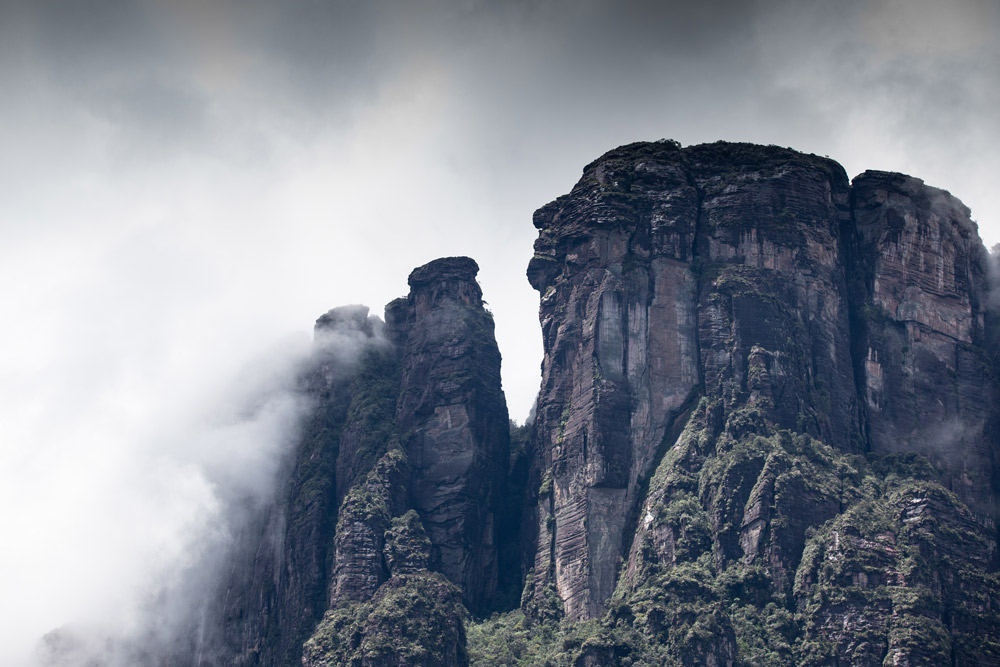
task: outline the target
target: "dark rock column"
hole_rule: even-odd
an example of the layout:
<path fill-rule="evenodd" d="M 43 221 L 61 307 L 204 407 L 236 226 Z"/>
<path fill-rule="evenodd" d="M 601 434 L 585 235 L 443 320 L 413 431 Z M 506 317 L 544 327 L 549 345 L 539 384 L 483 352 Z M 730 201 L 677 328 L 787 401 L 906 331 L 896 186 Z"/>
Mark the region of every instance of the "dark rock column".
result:
<path fill-rule="evenodd" d="M 409 277 L 410 294 L 386 307 L 388 335 L 396 339 L 402 349 L 402 370 L 396 422 L 412 469 L 411 495 L 413 508 L 418 512 L 432 545 L 432 564 L 462 589 L 466 603 L 476 613 L 484 610 L 497 591 L 497 560 L 496 522 L 509 456 L 509 420 L 500 380 L 500 355 L 495 340 L 492 316 L 484 307 L 481 290 L 475 279 L 479 267 L 469 257 L 443 258 L 414 270 Z"/>
<path fill-rule="evenodd" d="M 699 390 L 722 403 L 725 415 L 751 404 L 770 425 L 810 433 L 839 448 L 858 452 L 862 447 L 850 346 L 847 290 L 839 231 L 848 217 L 848 180 L 836 162 L 779 148 L 720 143 L 682 149 L 670 142 L 622 146 L 589 165 L 572 192 L 537 211 L 533 222 L 540 232 L 528 271 L 529 280 L 541 294 L 540 314 L 545 350 L 534 443 L 537 450 L 536 475 L 540 487 L 535 577 L 536 597 L 554 585 L 570 618 L 598 616 L 610 593 L 653 466 L 680 430 L 675 422 Z"/>
<path fill-rule="evenodd" d="M 830 160 L 779 148 L 719 143 L 687 148 L 691 167 L 703 198 L 699 224 L 698 253 L 702 268 L 699 299 L 699 342 L 707 396 L 721 399 L 728 413 L 746 404 L 756 406 L 774 426 L 808 433 L 841 450 L 862 451 L 851 351 L 844 255 L 840 239 L 841 227 L 848 217 L 848 180 L 841 166 Z"/>

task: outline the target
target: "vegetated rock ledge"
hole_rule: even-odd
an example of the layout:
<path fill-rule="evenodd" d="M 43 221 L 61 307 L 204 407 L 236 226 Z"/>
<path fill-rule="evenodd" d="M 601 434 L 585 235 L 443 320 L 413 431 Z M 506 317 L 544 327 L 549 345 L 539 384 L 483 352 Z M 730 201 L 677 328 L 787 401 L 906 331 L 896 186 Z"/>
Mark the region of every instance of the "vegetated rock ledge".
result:
<path fill-rule="evenodd" d="M 998 479 L 997 317 L 988 307 L 988 256 L 964 205 L 947 193 L 900 174 L 867 171 L 850 182 L 837 162 L 788 149 L 722 142 L 685 148 L 663 141 L 621 146 L 588 165 L 573 190 L 534 213 L 539 234 L 527 276 L 539 294 L 544 353 L 536 420 L 528 427 L 510 428 L 500 380 L 500 357 L 471 258 L 445 258 L 413 270 L 409 295 L 386 306 L 384 324 L 363 308 L 336 309 L 317 322 L 317 339 L 349 337 L 360 352 L 347 363 L 321 345 L 305 386 L 317 406 L 284 473 L 284 492 L 244 536 L 199 655 L 212 665 L 919 665 L 1000 665 L 1000 599 L 996 528 Z"/>

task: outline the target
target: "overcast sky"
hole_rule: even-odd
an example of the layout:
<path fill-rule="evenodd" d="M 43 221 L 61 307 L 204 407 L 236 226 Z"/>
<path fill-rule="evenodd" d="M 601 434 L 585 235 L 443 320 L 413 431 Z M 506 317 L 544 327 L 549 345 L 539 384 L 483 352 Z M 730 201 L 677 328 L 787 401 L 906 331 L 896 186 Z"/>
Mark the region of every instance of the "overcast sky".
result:
<path fill-rule="evenodd" d="M 968 0 L 614 2 L 599 0 L 324 2 L 102 0 L 28 3 L 0 3 L 0 389 L 0 626 L 0 663 L 26 665 L 36 637 L 55 627 L 99 618 L 108 625 L 126 623 L 137 596 L 149 595 L 151 571 L 165 572 L 216 519 L 224 485 L 262 485 L 295 410 L 279 400 L 265 416 L 232 417 L 233 388 L 262 377 L 282 378 L 308 343 L 314 318 L 336 305 L 365 302 L 378 314 L 386 302 L 406 293 L 409 270 L 442 255 L 469 255 L 478 261 L 483 292 L 495 315 L 511 415 L 523 421 L 537 391 L 541 349 L 534 294 L 523 277 L 534 237 L 532 211 L 571 188 L 586 163 L 619 144 L 670 137 L 686 145 L 720 139 L 771 143 L 831 156 L 853 176 L 868 168 L 906 172 L 952 192 L 970 206 L 988 245 L 1000 241 L 1000 112 L 1000 2 Z"/>

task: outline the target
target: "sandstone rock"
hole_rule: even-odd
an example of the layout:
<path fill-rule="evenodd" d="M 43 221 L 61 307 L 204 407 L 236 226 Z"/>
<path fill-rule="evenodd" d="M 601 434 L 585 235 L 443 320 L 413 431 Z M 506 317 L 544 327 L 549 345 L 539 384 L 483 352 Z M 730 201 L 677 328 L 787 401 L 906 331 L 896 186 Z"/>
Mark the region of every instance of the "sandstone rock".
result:
<path fill-rule="evenodd" d="M 315 406 L 280 484 L 282 496 L 249 522 L 233 555 L 234 565 L 213 614 L 218 621 L 202 652 L 206 665 L 298 665 L 303 646 L 328 608 L 355 607 L 380 595 L 386 586 L 398 592 L 410 589 L 401 583 L 412 574 L 420 591 L 457 595 L 476 611 L 495 603 L 498 568 L 496 518 L 509 464 L 508 418 L 499 375 L 500 356 L 493 335 L 493 323 L 475 278 L 479 267 L 469 258 L 448 258 L 416 269 L 410 277 L 411 295 L 387 306 L 387 325 L 369 316 L 367 306 L 350 306 L 331 310 L 316 322 L 317 347 L 313 368 L 304 379 L 305 390 Z M 448 602 L 441 613 L 451 614 L 448 627 L 461 629 L 461 617 Z M 440 571 L 462 588 L 443 588 L 431 570 Z M 455 643 L 443 651 L 450 656 L 462 655 L 464 644 Z M 369 640 L 384 636 L 372 629 Z"/>
<path fill-rule="evenodd" d="M 862 266 L 866 267 L 867 300 L 859 306 L 864 387 L 871 451 L 882 453 L 913 451 L 924 454 L 945 472 L 945 483 L 983 520 L 996 525 L 997 390 L 988 359 L 985 330 L 987 255 L 967 208 L 948 193 L 925 185 L 918 179 L 890 173 L 868 171 L 856 178 L 852 190 Z"/>
<path fill-rule="evenodd" d="M 330 564 L 337 512 L 336 473 L 340 435 L 346 423 L 351 401 L 351 383 L 368 352 L 375 350 L 380 322 L 370 317 L 366 306 L 347 306 L 331 310 L 316 321 L 314 359 L 302 378 L 303 396 L 315 406 L 306 418 L 295 452 L 282 465 L 275 502 L 247 520 L 231 552 L 231 562 L 210 615 L 216 621 L 205 626 L 206 637 L 198 651 L 204 665 L 283 665 L 298 662 L 302 645 L 327 607 Z"/>
<path fill-rule="evenodd" d="M 965 207 L 950 195 L 900 174 L 867 171 L 851 184 L 836 162 L 780 148 L 724 143 L 681 148 L 675 141 L 624 145 L 589 164 L 573 191 L 536 211 L 537 238 L 527 277 L 539 294 L 544 353 L 536 419 L 526 440 L 518 428 L 513 448 L 499 372 L 500 357 L 471 258 L 444 258 L 412 271 L 409 295 L 387 305 L 385 327 L 363 307 L 338 308 L 319 319 L 316 337 L 359 352 L 346 359 L 320 350 L 305 386 L 317 406 L 285 471 L 280 499 L 247 524 L 216 614 L 224 626 L 222 648 L 201 662 L 222 665 L 466 665 L 465 606 L 479 617 L 511 603 L 523 580 L 522 609 L 482 621 L 469 639 L 477 659 L 539 664 L 798 665 L 1000 665 L 1000 582 L 996 526 L 1000 452 L 997 369 L 1000 359 L 1000 313 L 988 305 L 988 257 Z"/>
<path fill-rule="evenodd" d="M 838 517 L 812 539 L 796 575 L 795 592 L 806 623 L 801 653 L 803 664 L 827 664 L 831 657 L 840 664 L 865 665 L 1000 665 L 1000 646 L 998 642 L 1000 589 L 995 575 L 989 575 L 988 534 L 955 496 L 934 482 L 915 482 L 907 480 L 880 499 L 862 502 Z"/>
<path fill-rule="evenodd" d="M 370 599 L 391 573 L 391 564 L 387 562 L 385 536 L 396 516 L 405 512 L 409 473 L 405 455 L 400 449 L 393 449 L 383 456 L 364 481 L 352 489 L 341 506 L 334 544 L 334 562 L 331 584 L 330 607 L 345 601 L 365 601 Z"/>
<path fill-rule="evenodd" d="M 469 257 L 439 259 L 414 270 L 410 276 L 411 294 L 386 308 L 387 328 L 397 338 L 402 357 L 402 372 L 396 419 L 412 469 L 411 498 L 432 543 L 432 565 L 460 587 L 470 610 L 483 611 L 496 593 L 498 566 L 496 525 L 509 459 L 509 420 L 500 381 L 500 355 L 495 342 L 492 315 L 485 309 L 480 288 L 475 279 L 479 267 Z"/>
<path fill-rule="evenodd" d="M 697 392 L 718 398 L 729 413 L 749 401 L 759 405 L 769 423 L 811 433 L 845 449 L 862 449 L 850 349 L 845 264 L 838 238 L 849 216 L 847 177 L 835 162 L 780 149 L 718 143 L 682 150 L 670 143 L 629 145 L 612 151 L 588 166 L 572 192 L 537 211 L 533 224 L 540 230 L 527 276 L 541 295 L 540 315 L 545 351 L 535 439 L 538 479 L 551 471 L 553 494 L 540 513 L 536 581 L 538 591 L 554 580 L 571 619 L 598 616 L 615 585 L 617 563 L 629 538 L 627 528 L 636 520 L 642 487 L 679 424 L 675 421 Z"/>

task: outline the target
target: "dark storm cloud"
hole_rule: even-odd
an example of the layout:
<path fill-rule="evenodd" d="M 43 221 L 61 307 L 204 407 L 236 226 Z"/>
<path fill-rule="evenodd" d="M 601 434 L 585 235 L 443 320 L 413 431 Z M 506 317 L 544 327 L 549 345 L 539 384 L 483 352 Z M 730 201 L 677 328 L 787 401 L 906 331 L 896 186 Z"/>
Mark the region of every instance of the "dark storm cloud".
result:
<path fill-rule="evenodd" d="M 464 73 L 469 94 L 493 93 L 507 102 L 510 116 L 521 116 L 537 102 L 558 107 L 561 96 L 598 103 L 645 82 L 649 88 L 702 75 L 712 63 L 747 61 L 756 3 L 719 1 L 690 4 L 639 2 L 524 2 L 520 3 L 386 2 L 184 3 L 99 0 L 90 2 L 50 2 L 30 4 L 34 52 L 46 75 L 66 91 L 97 100 L 96 113 L 107 113 L 110 121 L 144 129 L 148 113 L 151 136 L 161 136 L 165 116 L 172 116 L 177 127 L 188 125 L 202 139 L 204 117 L 191 111 L 208 103 L 198 98 L 215 95 L 240 97 L 240 86 L 215 91 L 204 82 L 205 68 L 230 59 L 243 89 L 253 89 L 253 101 L 292 112 L 330 118 L 377 88 L 386 73 L 408 65 L 410 60 L 428 55 L 441 58 L 449 69 Z M 719 69 L 715 84 L 744 78 Z"/>
<path fill-rule="evenodd" d="M 226 146 L 221 138 L 248 119 L 279 113 L 293 124 L 304 123 L 303 134 L 308 134 L 314 122 L 343 122 L 351 105 L 375 85 L 377 6 L 358 2 L 192 2 L 108 0 L 27 3 L 10 12 L 27 34 L 31 75 L 123 134 L 118 141 L 129 145 L 131 154 L 148 148 Z"/>
<path fill-rule="evenodd" d="M 260 48 L 272 62 L 278 62 L 280 73 L 302 98 L 322 107 L 342 100 L 357 88 L 367 86 L 375 76 L 376 23 L 378 19 L 377 3 L 343 1 L 339 2 L 298 2 L 274 3 L 273 15 L 266 20 L 255 22 L 246 38 L 250 49 Z"/>
<path fill-rule="evenodd" d="M 32 39 L 32 55 L 53 79 L 60 84 L 74 90 L 103 85 L 119 77 L 123 71 L 151 71 L 157 69 L 170 55 L 165 36 L 159 28 L 147 8 L 140 4 L 119 0 L 90 0 L 78 2 L 47 2 L 27 3 L 28 11 L 23 13 Z"/>

